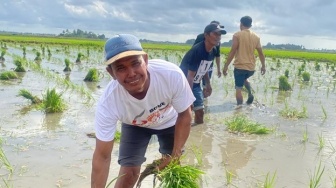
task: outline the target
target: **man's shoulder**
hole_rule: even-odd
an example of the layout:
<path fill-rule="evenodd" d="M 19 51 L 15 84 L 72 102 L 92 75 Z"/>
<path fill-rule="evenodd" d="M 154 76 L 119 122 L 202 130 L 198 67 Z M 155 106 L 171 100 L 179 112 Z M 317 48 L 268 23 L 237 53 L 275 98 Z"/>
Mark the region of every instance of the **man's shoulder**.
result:
<path fill-rule="evenodd" d="M 149 72 L 157 72 L 174 71 L 180 71 L 180 68 L 175 64 L 171 62 L 165 60 L 159 59 L 152 59 L 148 61 L 148 68 Z"/>
<path fill-rule="evenodd" d="M 204 39 L 204 34 L 202 33 L 200 34 L 198 34 L 193 45 L 195 45 L 203 41 L 204 41 L 205 37 Z"/>

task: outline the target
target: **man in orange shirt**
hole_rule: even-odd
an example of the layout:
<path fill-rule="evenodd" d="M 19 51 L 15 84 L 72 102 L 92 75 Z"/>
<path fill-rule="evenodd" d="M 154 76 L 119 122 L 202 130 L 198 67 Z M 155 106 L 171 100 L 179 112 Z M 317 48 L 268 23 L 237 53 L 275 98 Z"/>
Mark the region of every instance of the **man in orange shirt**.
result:
<path fill-rule="evenodd" d="M 234 73 L 236 93 L 237 106 L 240 107 L 243 102 L 242 89 L 244 85 L 248 92 L 248 98 L 246 102 L 247 104 L 251 104 L 253 102 L 254 98 L 248 78 L 254 74 L 256 65 L 256 59 L 254 53 L 256 49 L 260 60 L 262 65 L 261 70 L 261 74 L 264 75 L 266 71 L 265 66 L 265 56 L 264 56 L 260 41 L 260 37 L 250 29 L 252 25 L 252 18 L 249 16 L 245 16 L 240 19 L 240 31 L 235 33 L 232 40 L 232 46 L 224 67 L 223 69 L 223 73 L 225 76 L 227 75 L 228 67 L 234 57 Z"/>

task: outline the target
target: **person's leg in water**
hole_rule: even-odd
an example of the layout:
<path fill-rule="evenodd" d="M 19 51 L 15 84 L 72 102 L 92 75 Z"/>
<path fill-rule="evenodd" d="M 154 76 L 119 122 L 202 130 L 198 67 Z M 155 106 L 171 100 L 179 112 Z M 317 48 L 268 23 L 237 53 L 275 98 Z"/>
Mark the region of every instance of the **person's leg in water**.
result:
<path fill-rule="evenodd" d="M 194 118 L 194 124 L 202 124 L 204 121 L 204 111 L 203 94 L 202 89 L 200 85 L 201 84 L 194 84 L 192 90 L 194 95 L 196 99 L 193 104 Z"/>
<path fill-rule="evenodd" d="M 253 97 L 251 86 L 249 81 L 248 80 L 247 78 L 244 82 L 244 85 L 247 90 L 248 94 L 248 98 L 246 102 L 248 104 L 252 104 L 252 103 L 254 99 L 254 95 Z"/>
<path fill-rule="evenodd" d="M 242 87 L 244 86 L 245 75 L 244 74 L 244 70 L 236 69 L 235 67 L 234 72 L 235 86 L 236 92 L 236 96 L 237 106 L 242 105 L 243 101 L 242 91 Z"/>
<path fill-rule="evenodd" d="M 253 97 L 251 85 L 248 79 L 250 77 L 254 74 L 254 71 L 247 71 L 247 75 L 245 81 L 244 80 L 244 85 L 248 92 L 248 98 L 246 102 L 249 106 L 250 103 L 251 105 L 254 99 L 254 95 Z"/>

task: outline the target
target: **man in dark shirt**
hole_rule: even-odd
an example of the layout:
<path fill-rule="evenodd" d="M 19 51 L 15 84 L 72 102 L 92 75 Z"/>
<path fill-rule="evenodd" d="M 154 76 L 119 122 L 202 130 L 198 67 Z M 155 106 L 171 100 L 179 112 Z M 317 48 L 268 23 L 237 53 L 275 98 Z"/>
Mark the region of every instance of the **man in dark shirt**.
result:
<path fill-rule="evenodd" d="M 221 77 L 220 60 L 220 41 L 216 47 L 216 51 L 217 49 L 215 56 L 215 60 L 217 68 L 217 76 L 220 77 Z M 204 33 L 200 33 L 202 34 L 197 35 L 197 37 L 193 45 L 194 45 L 202 41 L 204 41 L 205 37 L 204 38 Z M 224 28 L 224 26 L 220 25 L 220 22 L 213 20 L 215 21 L 211 21 L 210 24 L 216 24 L 220 26 L 220 28 Z M 213 68 L 213 62 L 209 70 L 209 79 L 211 79 Z M 204 88 L 205 85 L 205 80 L 203 78 L 202 82 Z M 225 35 L 226 33 L 226 32 L 224 29 L 222 35 Z"/>
<path fill-rule="evenodd" d="M 204 40 L 198 43 L 191 48 L 185 55 L 182 60 L 180 67 L 186 76 L 189 84 L 192 89 L 194 95 L 196 99 L 193 104 L 193 109 L 195 113 L 194 123 L 199 124 L 203 123 L 204 109 L 203 98 L 211 95 L 212 91 L 208 72 L 215 57 L 217 52 L 216 47 L 219 43 L 221 39 L 221 35 L 227 33 L 217 24 L 210 24 L 205 27 L 204 32 Z M 203 77 L 205 78 L 205 85 L 203 93 L 202 88 L 200 83 Z"/>

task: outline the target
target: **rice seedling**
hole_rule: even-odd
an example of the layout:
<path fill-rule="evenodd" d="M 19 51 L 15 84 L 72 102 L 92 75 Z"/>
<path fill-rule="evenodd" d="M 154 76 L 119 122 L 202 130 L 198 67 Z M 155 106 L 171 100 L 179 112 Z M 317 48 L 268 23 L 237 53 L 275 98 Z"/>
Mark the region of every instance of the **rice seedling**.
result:
<path fill-rule="evenodd" d="M 274 188 L 275 186 L 275 181 L 276 173 L 275 171 L 272 177 L 270 177 L 270 175 L 271 174 L 267 173 L 263 186 L 263 188 Z"/>
<path fill-rule="evenodd" d="M 99 73 L 97 69 L 96 68 L 93 68 L 89 69 L 89 70 L 85 78 L 84 77 L 84 81 L 88 81 L 95 82 L 99 81 Z"/>
<path fill-rule="evenodd" d="M 324 166 L 321 170 L 321 160 L 316 170 L 316 166 L 315 169 L 313 173 L 314 174 L 309 173 L 310 182 L 309 183 L 309 188 L 316 188 L 320 187 L 321 179 L 322 176 L 324 172 L 325 167 Z"/>
<path fill-rule="evenodd" d="M 307 112 L 307 108 L 304 106 L 302 106 L 302 110 L 300 111 L 294 107 L 289 107 L 287 102 L 285 102 L 285 108 L 283 109 L 279 112 L 281 116 L 289 119 L 297 119 L 304 118 L 308 117 Z"/>
<path fill-rule="evenodd" d="M 314 67 L 316 71 L 320 71 L 321 70 L 321 66 L 320 66 L 319 62 L 315 62 L 315 67 Z"/>
<path fill-rule="evenodd" d="M 76 63 L 81 63 L 82 56 L 83 57 L 85 56 L 83 54 L 79 52 L 77 55 Z"/>
<path fill-rule="evenodd" d="M 6 180 L 2 178 L 2 179 L 4 183 L 6 188 L 13 188 L 14 187 L 12 183 L 11 185 L 9 182 L 9 180 Z"/>
<path fill-rule="evenodd" d="M 158 172 L 157 177 L 161 180 L 160 187 L 165 188 L 176 188 L 180 187 L 191 188 L 199 188 L 199 182 L 201 175 L 205 173 L 204 172 L 197 168 L 189 165 L 182 166 L 180 165 L 178 160 L 173 160 L 169 165 L 162 170 Z"/>
<path fill-rule="evenodd" d="M 113 179 L 107 184 L 105 188 L 111 187 L 109 186 L 116 180 L 121 177 L 125 175 L 126 174 L 123 174 Z"/>
<path fill-rule="evenodd" d="M 244 115 L 235 115 L 232 117 L 228 118 L 225 122 L 226 125 L 228 130 L 234 132 L 239 132 L 253 134 L 266 134 L 272 131 L 272 129 L 270 129 L 259 123 L 255 122 L 254 122 L 249 119 Z"/>
<path fill-rule="evenodd" d="M 1 167 L 3 164 L 10 173 L 11 175 L 13 172 L 13 168 L 6 156 L 2 148 L 2 140 L 0 137 L 0 160 L 2 164 Z"/>
<path fill-rule="evenodd" d="M 289 77 L 289 70 L 287 69 L 286 68 L 284 76 L 285 75 L 288 79 Z"/>
<path fill-rule="evenodd" d="M 36 52 L 36 56 L 34 60 L 34 61 L 39 63 L 40 62 L 42 61 L 41 54 L 40 52 Z"/>
<path fill-rule="evenodd" d="M 226 181 L 226 185 L 228 185 L 232 184 L 232 182 L 234 174 L 228 170 L 226 168 L 225 173 Z"/>
<path fill-rule="evenodd" d="M 330 175 L 330 177 L 332 184 L 332 188 L 336 188 L 336 178 L 335 174 L 332 178 Z M 336 164 L 335 166 L 334 162 L 332 162 L 334 170 L 336 171 Z"/>
<path fill-rule="evenodd" d="M 23 52 L 23 57 L 27 56 L 26 55 L 26 47 L 25 46 L 22 48 Z"/>
<path fill-rule="evenodd" d="M 327 119 L 327 112 L 323 105 L 321 105 L 322 110 L 323 114 L 323 118 L 324 120 Z"/>
<path fill-rule="evenodd" d="M 310 81 L 310 73 L 305 71 L 305 72 L 302 73 L 302 77 L 303 81 L 307 81 L 306 82 Z"/>
<path fill-rule="evenodd" d="M 16 66 L 17 67 L 13 70 L 16 72 L 26 72 L 25 67 L 24 69 L 22 60 L 18 59 L 16 59 L 15 58 L 14 63 Z"/>
<path fill-rule="evenodd" d="M 66 58 L 64 61 L 65 63 L 65 67 L 63 71 L 66 72 L 67 72 L 71 71 L 70 64 L 70 60 Z"/>
<path fill-rule="evenodd" d="M 319 147 L 320 150 L 324 148 L 325 144 L 325 139 L 322 134 L 323 133 L 319 134 L 318 133 Z"/>
<path fill-rule="evenodd" d="M 29 91 L 25 89 L 22 89 L 20 90 L 18 95 L 30 100 L 33 104 L 38 104 L 42 102 L 43 101 L 36 96 L 33 96 Z"/>
<path fill-rule="evenodd" d="M 303 137 L 302 142 L 305 143 L 308 141 L 308 134 L 307 125 L 306 127 L 303 131 Z"/>
<path fill-rule="evenodd" d="M 4 80 L 17 79 L 18 77 L 18 75 L 13 71 L 4 71 L 6 72 L 2 72 L 0 75 L 0 80 Z"/>
<path fill-rule="evenodd" d="M 288 80 L 286 76 L 283 75 L 279 77 L 279 90 L 282 91 L 287 91 L 291 90 L 291 87 L 289 83 L 288 84 Z"/>
<path fill-rule="evenodd" d="M 194 145 L 191 147 L 191 150 L 193 153 L 195 157 L 197 162 L 197 166 L 201 166 L 203 163 L 203 155 L 202 150 L 198 147 Z"/>
<path fill-rule="evenodd" d="M 1 51 L 0 57 L 0 61 L 1 63 L 5 62 L 5 58 L 4 57 L 6 53 L 6 51 L 7 50 L 3 49 Z"/>
<path fill-rule="evenodd" d="M 55 89 L 55 88 L 53 89 L 48 89 L 46 93 L 43 97 L 43 99 L 42 106 L 46 113 L 48 113 L 61 112 L 65 110 L 66 105 L 62 98 L 61 99 L 62 94 L 57 93 Z"/>

